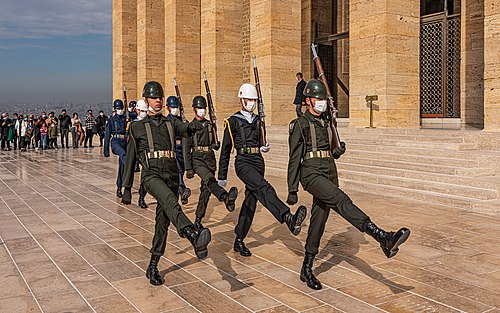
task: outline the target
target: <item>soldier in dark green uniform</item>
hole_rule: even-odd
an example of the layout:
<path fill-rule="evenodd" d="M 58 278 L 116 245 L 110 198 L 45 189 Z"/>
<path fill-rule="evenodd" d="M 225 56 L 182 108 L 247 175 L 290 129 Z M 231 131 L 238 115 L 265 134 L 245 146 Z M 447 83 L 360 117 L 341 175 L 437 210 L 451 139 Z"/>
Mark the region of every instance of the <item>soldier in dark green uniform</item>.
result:
<path fill-rule="evenodd" d="M 147 192 L 153 196 L 157 201 L 155 231 L 151 251 L 151 260 L 145 275 L 150 279 L 150 283 L 154 285 L 161 285 L 163 281 L 157 267 L 158 262 L 165 250 L 168 226 L 172 223 L 180 236 L 188 239 L 192 244 L 199 259 L 205 259 L 208 254 L 207 246 L 211 239 L 211 232 L 205 228 L 197 230 L 184 213 L 179 205 L 177 188 L 179 183 L 177 165 L 175 157 L 175 136 L 180 135 L 186 137 L 190 136 L 202 127 L 194 123 L 183 123 L 175 119 L 168 120 L 162 113 L 164 96 L 162 86 L 157 82 L 152 81 L 145 84 L 143 91 L 143 95 L 149 106 L 150 114 L 142 120 L 132 123 L 129 129 L 127 151 L 127 159 L 124 172 L 124 190 L 122 203 L 131 204 L 131 190 L 137 159 L 141 164 L 142 168 L 141 181 Z"/>
<path fill-rule="evenodd" d="M 191 122 L 199 125 L 204 128 L 198 131 L 192 136 L 188 150 L 187 178 L 193 178 L 195 173 L 202 179 L 201 183 L 200 192 L 196 213 L 196 217 L 194 225 L 198 229 L 204 228 L 201 223 L 206 211 L 209 199 L 211 194 L 215 195 L 218 200 L 225 203 L 226 207 L 229 212 L 233 212 L 235 208 L 235 201 L 238 195 L 238 191 L 236 187 L 231 187 L 228 192 L 218 184 L 216 177 L 215 179 L 216 163 L 215 152 L 212 150 L 220 147 L 212 147 L 212 127 L 211 122 L 205 119 L 206 114 L 207 102 L 203 96 L 196 96 L 193 100 L 192 106 L 196 117 Z"/>
<path fill-rule="evenodd" d="M 388 258 L 393 257 L 398 251 L 398 247 L 407 240 L 410 232 L 407 228 L 402 228 L 395 232 L 387 232 L 377 227 L 364 212 L 359 209 L 343 191 L 338 188 L 338 176 L 334 159 L 338 159 L 345 151 L 345 145 L 342 141 L 341 146 L 332 150 L 330 143 L 329 124 L 323 113 L 327 107 L 327 97 L 325 85 L 319 80 L 311 80 L 306 86 L 304 93 L 309 108 L 303 116 L 291 122 L 289 140 L 288 188 L 289 194 L 287 200 L 287 204 L 295 204 L 298 200 L 297 195 L 299 180 L 305 190 L 313 196 L 313 205 L 305 250 L 305 256 L 300 276 L 301 280 L 306 282 L 309 287 L 317 290 L 322 288 L 321 284 L 313 274 L 312 267 L 331 208 L 359 230 L 367 233 L 380 243 L 381 248 Z"/>

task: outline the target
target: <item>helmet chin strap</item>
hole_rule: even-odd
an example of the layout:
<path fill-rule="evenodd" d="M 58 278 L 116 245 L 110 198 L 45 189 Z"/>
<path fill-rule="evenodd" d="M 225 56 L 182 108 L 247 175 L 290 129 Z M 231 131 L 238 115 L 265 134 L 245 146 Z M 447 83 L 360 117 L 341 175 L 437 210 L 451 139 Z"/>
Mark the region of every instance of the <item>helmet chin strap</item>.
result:
<path fill-rule="evenodd" d="M 155 115 L 155 116 L 160 115 L 161 115 L 162 111 L 161 109 L 158 111 L 154 110 L 151 106 L 147 109 Z"/>

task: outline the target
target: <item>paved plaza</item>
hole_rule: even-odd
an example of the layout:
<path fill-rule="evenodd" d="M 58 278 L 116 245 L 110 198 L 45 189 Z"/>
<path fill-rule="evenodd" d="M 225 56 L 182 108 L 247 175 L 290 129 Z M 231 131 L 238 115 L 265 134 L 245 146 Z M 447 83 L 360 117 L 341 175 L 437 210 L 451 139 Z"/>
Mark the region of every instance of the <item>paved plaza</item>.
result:
<path fill-rule="evenodd" d="M 316 274 L 323 284 L 323 290 L 317 291 L 308 288 L 299 278 L 308 221 L 298 237 L 291 236 L 286 226 L 279 224 L 267 210 L 259 206 L 247 242 L 254 255 L 246 259 L 233 251 L 234 229 L 239 210 L 230 213 L 213 197 L 204 224 L 212 230 L 213 238 L 206 261 L 199 261 L 188 241 L 179 237 L 171 226 L 166 253 L 158 266 L 166 284 L 153 287 L 145 277 L 154 225 L 155 207 L 154 199 L 147 195 L 148 210 L 136 206 L 138 184 L 134 185 L 133 204 L 125 207 L 115 198 L 116 156 L 105 159 L 98 148 L 34 152 L 1 152 L 0 158 L 0 312 L 264 312 L 500 312 L 500 215 L 488 215 L 422 202 L 346 190 L 354 201 L 381 227 L 392 231 L 406 225 L 413 233 L 395 258 L 388 260 L 373 239 L 357 230 L 335 214 L 331 214 L 314 268 Z M 193 191 L 189 204 L 183 208 L 192 220 L 198 195 L 199 179 L 186 181 Z M 267 176 L 282 198 L 286 198 L 286 176 Z M 300 191 L 299 202 L 311 207 L 311 197 Z M 240 181 L 232 173 L 228 182 L 242 188 Z"/>

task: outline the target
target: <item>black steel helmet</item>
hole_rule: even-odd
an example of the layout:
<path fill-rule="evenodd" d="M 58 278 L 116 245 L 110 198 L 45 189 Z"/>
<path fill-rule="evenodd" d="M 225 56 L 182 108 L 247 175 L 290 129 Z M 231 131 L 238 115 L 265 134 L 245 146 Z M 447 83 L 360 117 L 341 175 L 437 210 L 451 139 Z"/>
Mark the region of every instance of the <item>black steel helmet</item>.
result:
<path fill-rule="evenodd" d="M 119 99 L 115 99 L 117 100 L 114 100 L 113 104 L 113 108 L 116 109 L 123 109 L 124 107 L 123 101 Z"/>
<path fill-rule="evenodd" d="M 327 96 L 326 87 L 322 81 L 317 79 L 311 79 L 307 84 L 303 92 L 303 94 L 307 97 L 322 99 L 327 99 Z"/>
<path fill-rule="evenodd" d="M 136 101 L 130 101 L 129 106 L 129 107 L 134 108 L 135 108 L 135 107 L 137 103 Z"/>
<path fill-rule="evenodd" d="M 160 83 L 159 83 L 155 81 L 150 81 L 145 84 L 143 90 L 142 96 L 145 98 L 163 98 L 164 96 L 163 89 Z"/>
<path fill-rule="evenodd" d="M 192 107 L 195 108 L 205 108 L 207 107 L 207 103 L 206 99 L 202 96 L 199 95 L 199 96 L 194 97 Z"/>

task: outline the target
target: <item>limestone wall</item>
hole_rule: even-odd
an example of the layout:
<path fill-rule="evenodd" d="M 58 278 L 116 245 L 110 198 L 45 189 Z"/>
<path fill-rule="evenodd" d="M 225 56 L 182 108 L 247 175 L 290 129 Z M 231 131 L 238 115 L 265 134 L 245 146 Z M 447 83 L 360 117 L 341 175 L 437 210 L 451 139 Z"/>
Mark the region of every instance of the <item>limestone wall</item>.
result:
<path fill-rule="evenodd" d="M 461 65 L 461 119 L 466 124 L 482 127 L 484 118 L 484 0 L 463 0 L 461 22 L 461 51 L 462 56 Z"/>
<path fill-rule="evenodd" d="M 374 113 L 374 124 L 378 127 L 389 127 L 404 128 L 419 127 L 420 114 L 419 103 L 419 60 L 420 2 L 416 0 L 407 1 L 391 0 L 350 0 L 350 97 L 349 101 L 350 111 L 350 125 L 356 127 L 363 127 L 369 125 L 369 111 L 366 106 L 365 95 L 378 95 L 380 100 L 376 103 L 380 109 Z"/>
<path fill-rule="evenodd" d="M 484 0 L 484 74 L 484 129 L 489 130 L 500 131 L 500 39 L 500 3 L 496 0 Z"/>

